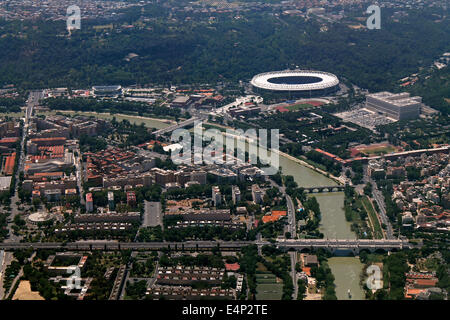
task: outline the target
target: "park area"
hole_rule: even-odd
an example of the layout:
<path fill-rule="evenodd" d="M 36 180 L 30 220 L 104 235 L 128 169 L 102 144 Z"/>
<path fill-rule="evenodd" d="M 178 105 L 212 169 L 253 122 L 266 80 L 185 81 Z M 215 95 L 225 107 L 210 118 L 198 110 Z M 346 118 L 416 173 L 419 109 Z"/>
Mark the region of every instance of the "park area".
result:
<path fill-rule="evenodd" d="M 299 110 L 313 107 L 312 105 L 303 103 L 298 103 L 300 104 L 296 104 L 285 107 L 290 111 L 297 111 Z"/>
<path fill-rule="evenodd" d="M 312 100 L 310 101 L 303 101 L 299 103 L 295 103 L 293 104 L 280 106 L 276 108 L 277 111 L 282 112 L 292 112 L 301 110 L 306 109 L 308 109 L 321 106 L 323 102 Z"/>
<path fill-rule="evenodd" d="M 362 199 L 362 203 L 364 207 L 369 216 L 370 222 L 372 225 L 374 233 L 376 239 L 382 239 L 383 237 L 383 233 L 382 228 L 379 221 L 376 213 L 371 202 L 368 197 L 363 197 Z"/>
<path fill-rule="evenodd" d="M 259 266 L 256 275 L 257 289 L 256 287 L 257 292 L 256 297 L 257 300 L 280 300 L 282 296 L 283 287 L 283 283 L 281 279 L 277 279 L 275 275 L 267 271 L 262 271 L 261 266 Z"/>
<path fill-rule="evenodd" d="M 355 147 L 350 150 L 351 152 L 351 156 L 354 157 L 360 155 L 370 156 L 388 154 L 393 152 L 397 152 L 402 150 L 401 149 L 392 145 L 388 143 L 382 143 L 380 144 L 363 145 L 357 146 Z"/>

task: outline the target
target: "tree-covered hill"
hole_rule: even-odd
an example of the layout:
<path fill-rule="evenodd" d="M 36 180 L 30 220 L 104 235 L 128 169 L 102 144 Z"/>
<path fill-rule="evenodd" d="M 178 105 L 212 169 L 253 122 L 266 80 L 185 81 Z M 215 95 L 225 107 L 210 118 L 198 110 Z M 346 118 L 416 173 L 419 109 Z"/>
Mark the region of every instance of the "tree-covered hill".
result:
<path fill-rule="evenodd" d="M 12 83 L 27 88 L 71 86 L 75 87 L 118 83 L 123 85 L 155 83 L 166 84 L 193 83 L 215 83 L 222 80 L 234 81 L 248 80 L 256 73 L 293 67 L 311 68 L 332 72 L 363 88 L 375 91 L 391 88 L 397 80 L 416 71 L 419 66 L 430 65 L 434 59 L 446 51 L 450 51 L 448 14 L 446 19 L 439 21 L 427 14 L 412 11 L 398 22 L 391 19 L 389 10 L 385 13 L 381 30 L 351 29 L 346 22 L 326 23 L 328 31 L 320 30 L 325 24 L 314 19 L 306 20 L 300 17 L 270 14 L 266 12 L 243 12 L 239 20 L 232 14 L 189 14 L 185 12 L 172 14 L 168 8 L 154 5 L 142 15 L 132 10 L 114 21 L 112 30 L 93 27 L 109 21 L 83 21 L 82 28 L 68 37 L 64 22 L 38 21 L 0 21 L 0 85 Z M 128 61 L 124 58 L 134 52 L 138 57 Z M 210 16 L 217 17 L 211 23 Z"/>

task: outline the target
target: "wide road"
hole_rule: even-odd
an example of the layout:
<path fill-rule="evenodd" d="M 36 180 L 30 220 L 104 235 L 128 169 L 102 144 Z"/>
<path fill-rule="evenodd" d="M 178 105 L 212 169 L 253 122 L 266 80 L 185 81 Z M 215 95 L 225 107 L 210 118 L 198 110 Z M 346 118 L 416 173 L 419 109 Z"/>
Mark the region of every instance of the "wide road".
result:
<path fill-rule="evenodd" d="M 12 262 L 13 258 L 13 253 L 11 252 L 6 252 L 2 250 L 1 252 L 0 250 L 0 254 L 2 257 L 0 264 L 0 300 L 4 299 L 5 291 L 3 286 L 4 282 L 4 278 L 6 269 L 8 265 Z"/>
<path fill-rule="evenodd" d="M 3 280 L 4 270 L 5 256 L 5 252 L 4 250 L 0 250 L 0 300 L 2 299 L 3 295 L 3 290 L 4 292 L 3 285 Z"/>
<path fill-rule="evenodd" d="M 379 213 L 376 209 L 375 212 L 380 219 L 382 224 L 386 225 L 386 229 L 382 229 L 384 234 L 387 239 L 395 239 L 393 232 L 392 224 L 387 216 L 386 211 L 384 197 L 380 191 L 377 186 L 376 181 L 372 180 L 368 173 L 368 166 L 366 165 L 364 166 L 363 185 L 356 186 L 362 191 L 365 185 L 369 182 L 372 186 L 372 197 L 376 202 L 379 208 Z"/>
<path fill-rule="evenodd" d="M 43 98 L 43 92 L 41 91 L 31 91 L 29 95 L 29 97 L 27 101 L 27 106 L 25 114 L 25 119 L 27 124 L 28 122 L 28 121 L 32 116 L 33 112 L 33 108 L 39 104 L 39 100 Z"/>
<path fill-rule="evenodd" d="M 376 181 L 372 180 L 369 176 L 367 171 L 367 167 L 365 167 L 364 170 L 364 178 L 365 182 L 368 182 L 372 184 L 372 194 L 373 198 L 376 202 L 378 204 L 379 210 L 379 214 L 376 210 L 377 216 L 378 214 L 381 221 L 386 227 L 387 228 L 382 230 L 385 231 L 386 238 L 389 239 L 395 239 L 393 232 L 392 224 L 387 216 L 384 198 L 381 191 L 378 188 Z"/>
<path fill-rule="evenodd" d="M 296 239 L 297 237 L 296 233 L 296 229 L 295 206 L 292 199 L 285 191 L 285 187 L 283 186 L 280 187 L 276 182 L 270 179 L 269 180 L 271 186 L 277 188 L 282 194 L 286 199 L 287 206 L 288 210 L 287 214 L 288 218 L 288 230 L 291 234 L 291 238 Z"/>
<path fill-rule="evenodd" d="M 297 238 L 296 231 L 296 226 L 295 211 L 295 207 L 292 199 L 288 194 L 284 193 L 285 194 L 288 210 L 288 217 L 289 231 L 291 234 L 291 238 L 295 239 Z"/>
<path fill-rule="evenodd" d="M 97 241 L 82 241 L 66 243 L 56 242 L 42 242 L 32 243 L 18 242 L 0 243 L 0 249 L 6 250 L 23 249 L 29 248 L 38 249 L 58 249 L 81 250 L 92 250 L 96 249 L 103 250 L 137 250 L 141 249 L 152 250 L 158 250 L 164 248 L 169 248 L 174 250 L 191 249 L 211 249 L 217 247 L 224 249 L 228 249 L 237 250 L 248 245 L 255 244 L 258 246 L 271 245 L 270 241 L 196 241 L 174 242 L 128 242 L 106 241 L 99 240 Z M 366 248 L 375 249 L 397 249 L 414 247 L 406 240 L 402 240 L 396 239 L 392 240 L 382 239 L 375 240 L 363 239 L 297 239 L 298 240 L 291 239 L 289 240 L 280 240 L 275 242 L 274 245 L 280 248 L 289 249 L 315 248 L 346 249 L 357 248 L 362 249 Z"/>
<path fill-rule="evenodd" d="M 372 183 L 373 187 L 373 197 L 377 203 L 380 210 L 380 218 L 382 222 L 382 223 L 386 225 L 386 238 L 389 239 L 394 239 L 392 224 L 387 216 L 385 206 L 384 198 L 380 190 L 379 191 L 375 182 Z"/>
<path fill-rule="evenodd" d="M 177 129 L 180 129 L 186 126 L 188 126 L 195 123 L 195 121 L 202 121 L 203 119 L 195 117 L 193 117 L 191 118 L 181 122 L 162 129 L 153 132 L 154 135 L 159 136 L 169 132 L 174 131 Z"/>
<path fill-rule="evenodd" d="M 83 186 L 84 177 L 83 176 L 83 164 L 82 159 L 81 152 L 78 147 L 75 151 L 76 151 L 77 155 L 73 157 L 76 170 L 77 186 L 79 190 L 80 196 L 80 202 L 81 206 L 85 206 L 85 198 Z"/>
<path fill-rule="evenodd" d="M 293 287 L 294 287 L 292 299 L 295 300 L 297 299 L 298 292 L 297 273 L 295 269 L 296 264 L 297 260 L 297 252 L 295 251 L 291 251 L 289 252 L 291 264 L 291 275 L 293 283 Z"/>
<path fill-rule="evenodd" d="M 19 155 L 18 168 L 15 174 L 16 183 L 14 195 L 11 198 L 11 213 L 8 225 L 9 235 L 5 242 L 15 242 L 20 241 L 21 237 L 15 235 L 12 228 L 14 223 L 13 222 L 15 216 L 19 214 L 19 209 L 17 203 L 20 203 L 20 199 L 18 195 L 18 188 L 19 174 L 24 171 L 25 155 L 25 147 L 26 149 L 25 141 L 27 137 L 28 133 L 29 120 L 31 119 L 34 107 L 39 104 L 39 100 L 43 96 L 41 91 L 31 91 L 28 98 L 27 103 L 25 114 L 24 124 L 22 134 L 21 147 L 21 151 Z"/>

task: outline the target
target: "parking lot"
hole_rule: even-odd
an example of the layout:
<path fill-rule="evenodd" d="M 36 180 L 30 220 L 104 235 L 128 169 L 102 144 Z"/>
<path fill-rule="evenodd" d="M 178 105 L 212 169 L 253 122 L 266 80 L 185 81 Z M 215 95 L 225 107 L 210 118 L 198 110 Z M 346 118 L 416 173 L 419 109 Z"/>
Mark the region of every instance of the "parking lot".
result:
<path fill-rule="evenodd" d="M 388 124 L 396 121 L 385 116 L 368 110 L 363 108 L 359 108 L 348 111 L 334 114 L 336 116 L 346 121 L 354 123 L 358 125 L 369 129 L 374 130 L 376 126 Z"/>

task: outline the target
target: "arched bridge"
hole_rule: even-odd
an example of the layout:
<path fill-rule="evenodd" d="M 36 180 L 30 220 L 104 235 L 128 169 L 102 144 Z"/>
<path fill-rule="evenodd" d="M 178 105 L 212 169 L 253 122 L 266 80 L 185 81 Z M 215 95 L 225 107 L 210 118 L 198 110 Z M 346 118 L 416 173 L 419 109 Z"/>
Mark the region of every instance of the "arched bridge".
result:
<path fill-rule="evenodd" d="M 336 185 L 334 186 L 327 186 L 309 187 L 303 187 L 304 190 L 309 193 L 313 193 L 332 192 L 337 192 L 344 191 L 345 187 L 346 186 Z"/>
<path fill-rule="evenodd" d="M 298 240 L 292 239 L 290 240 L 281 240 L 276 242 L 276 246 L 280 249 L 301 251 L 304 250 L 310 250 L 310 251 L 321 248 L 325 249 L 333 253 L 337 250 L 350 250 L 357 255 L 362 250 L 366 250 L 372 252 L 379 250 L 390 251 L 395 250 L 410 249 L 414 247 L 412 244 L 405 240 L 396 239 L 392 240 L 386 239 L 300 239 Z"/>
<path fill-rule="evenodd" d="M 184 121 L 170 126 L 156 131 L 153 133 L 157 136 L 160 136 L 164 134 L 184 127 L 196 123 L 194 122 L 202 119 L 195 117 L 189 119 Z"/>

